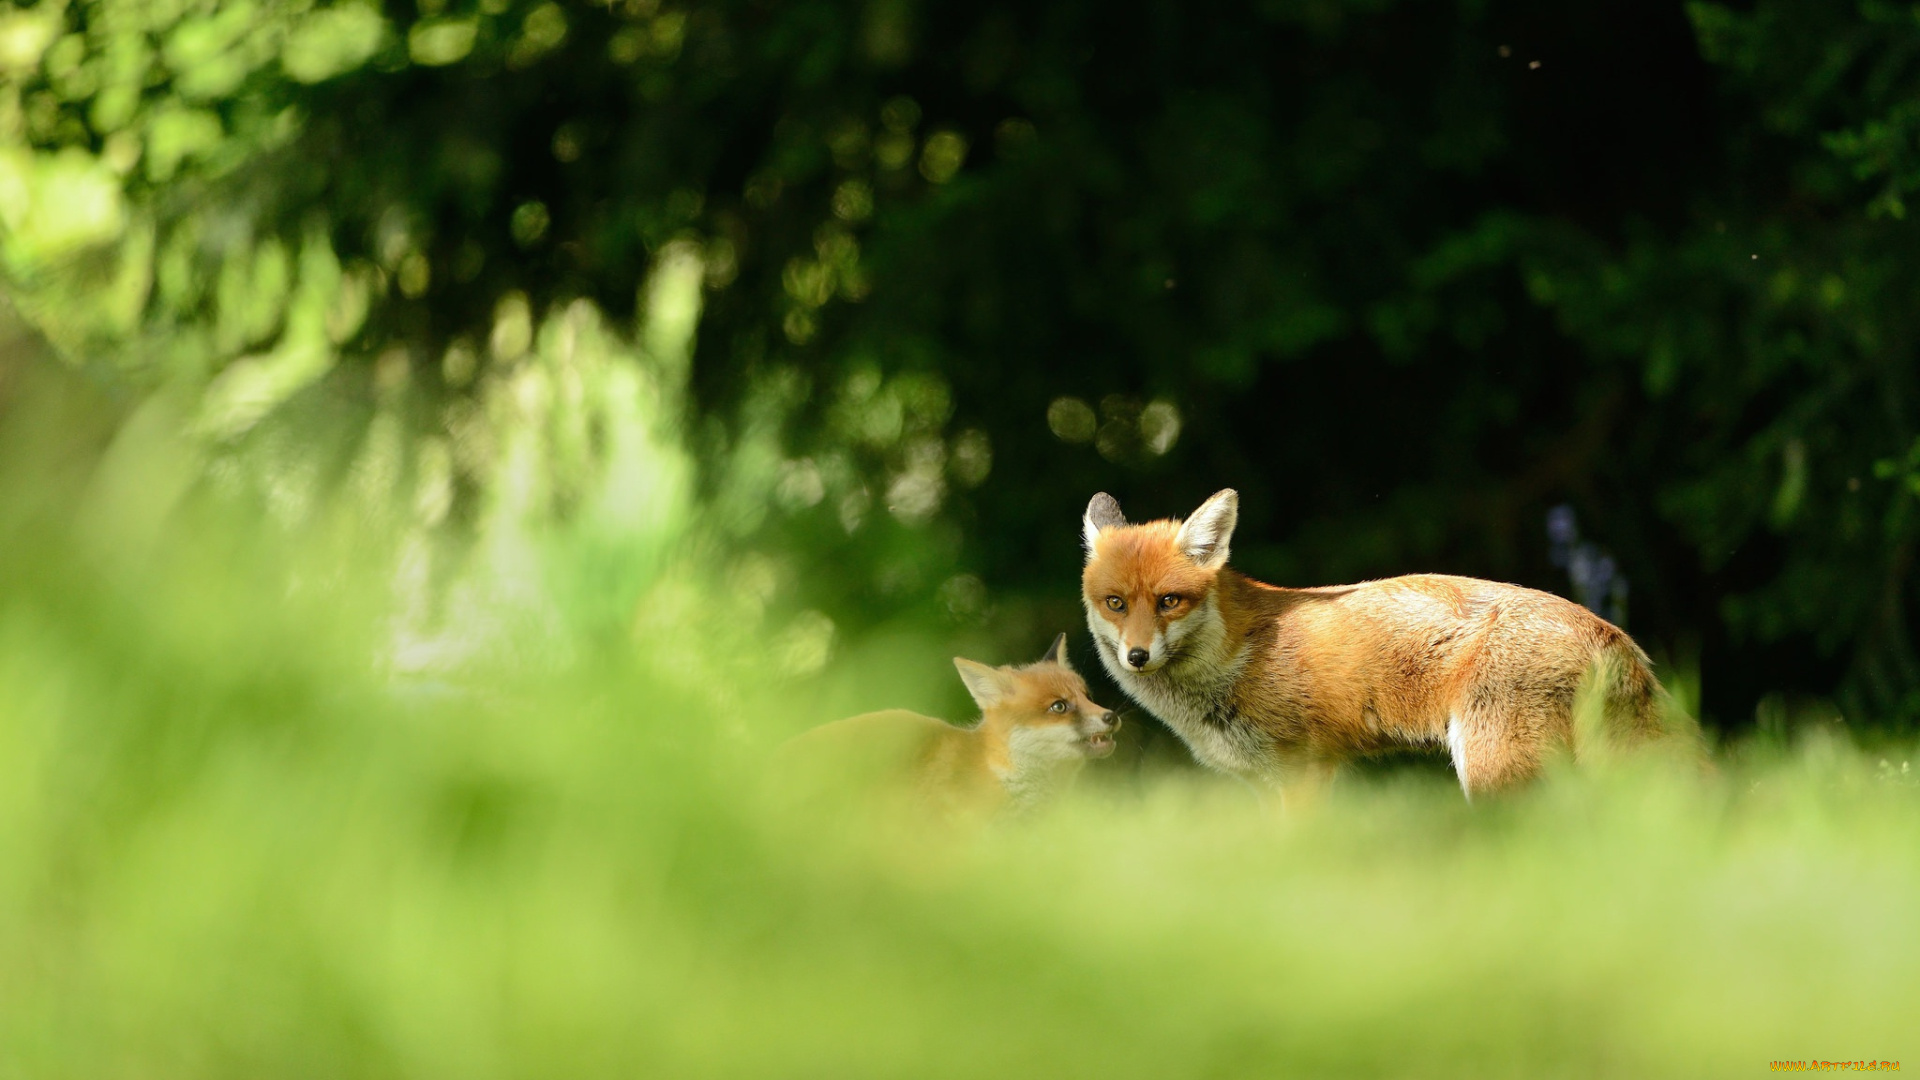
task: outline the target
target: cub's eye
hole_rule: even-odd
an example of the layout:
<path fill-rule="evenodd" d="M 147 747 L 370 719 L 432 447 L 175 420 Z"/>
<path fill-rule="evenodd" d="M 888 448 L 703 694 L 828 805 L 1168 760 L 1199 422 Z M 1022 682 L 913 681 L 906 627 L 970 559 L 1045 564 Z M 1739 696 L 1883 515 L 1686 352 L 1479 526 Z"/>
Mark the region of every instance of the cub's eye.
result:
<path fill-rule="evenodd" d="M 1068 701 L 1062 700 L 1058 700 L 1049 705 L 1049 712 L 1059 714 L 1067 712 L 1069 707 Z"/>
<path fill-rule="evenodd" d="M 1120 597 L 1116 595 L 1109 595 L 1105 601 L 1107 606 L 1112 610 L 1117 612 L 1124 611 L 1126 606 L 1124 600 Z"/>
<path fill-rule="evenodd" d="M 1161 597 L 1159 603 L 1161 610 L 1165 611 L 1169 611 L 1178 606 L 1182 601 L 1182 597 L 1176 594 L 1168 594 Z"/>

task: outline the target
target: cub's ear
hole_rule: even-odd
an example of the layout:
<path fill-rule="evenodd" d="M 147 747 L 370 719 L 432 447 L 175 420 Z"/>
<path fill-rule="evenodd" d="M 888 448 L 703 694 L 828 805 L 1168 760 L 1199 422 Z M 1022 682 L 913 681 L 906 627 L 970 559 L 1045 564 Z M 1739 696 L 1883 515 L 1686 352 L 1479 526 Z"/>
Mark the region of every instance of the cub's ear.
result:
<path fill-rule="evenodd" d="M 1224 566 L 1228 560 L 1230 541 L 1237 522 L 1237 493 L 1232 489 L 1223 489 L 1208 499 L 1183 522 L 1175 538 L 1176 547 L 1189 559 L 1203 569 L 1213 570 Z"/>
<path fill-rule="evenodd" d="M 976 703 L 984 712 L 993 708 L 1007 697 L 1011 690 L 1011 684 L 1007 675 L 999 669 L 955 656 L 954 663 L 963 682 Z"/>
<path fill-rule="evenodd" d="M 1060 633 L 1040 661 L 1044 663 L 1054 663 L 1071 670 L 1066 650 L 1066 633 Z"/>
<path fill-rule="evenodd" d="M 1127 524 L 1116 500 L 1109 494 L 1102 492 L 1093 496 L 1083 516 L 1083 540 L 1088 556 L 1092 555 L 1095 542 L 1100 532 L 1107 528 L 1120 527 Z"/>

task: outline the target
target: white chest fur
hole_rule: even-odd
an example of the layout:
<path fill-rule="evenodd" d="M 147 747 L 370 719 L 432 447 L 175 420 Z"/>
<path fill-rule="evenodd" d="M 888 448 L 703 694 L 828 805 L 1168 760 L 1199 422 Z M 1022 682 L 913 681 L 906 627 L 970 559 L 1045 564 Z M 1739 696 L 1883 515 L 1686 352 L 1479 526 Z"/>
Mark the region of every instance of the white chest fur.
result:
<path fill-rule="evenodd" d="M 1232 690 L 1248 658 L 1246 646 L 1228 656 L 1223 633 L 1211 596 L 1203 608 L 1187 618 L 1186 633 L 1175 639 L 1183 657 L 1152 673 L 1133 672 L 1118 659 L 1119 639 L 1108 620 L 1089 610 L 1089 623 L 1103 664 L 1121 690 L 1170 727 L 1205 766 L 1236 774 L 1267 772 L 1274 766 L 1268 738 L 1231 712 Z"/>
<path fill-rule="evenodd" d="M 1016 808 L 1026 808 L 1044 801 L 1066 784 L 1084 761 L 1077 732 L 1070 725 L 1057 724 L 1036 728 L 1017 728 L 1009 736 L 1010 769 L 996 772 Z"/>

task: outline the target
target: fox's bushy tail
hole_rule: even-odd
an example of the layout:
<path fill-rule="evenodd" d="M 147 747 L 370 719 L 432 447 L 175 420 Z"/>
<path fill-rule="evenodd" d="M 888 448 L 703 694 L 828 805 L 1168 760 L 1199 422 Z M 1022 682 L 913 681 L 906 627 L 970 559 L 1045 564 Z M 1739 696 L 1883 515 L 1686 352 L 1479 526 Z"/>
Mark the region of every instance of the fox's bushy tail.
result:
<path fill-rule="evenodd" d="M 1572 719 L 1575 757 L 1583 762 L 1614 760 L 1627 753 L 1650 750 L 1707 764 L 1708 756 L 1698 723 L 1654 675 L 1650 657 L 1622 633 L 1598 648 L 1575 694 Z"/>

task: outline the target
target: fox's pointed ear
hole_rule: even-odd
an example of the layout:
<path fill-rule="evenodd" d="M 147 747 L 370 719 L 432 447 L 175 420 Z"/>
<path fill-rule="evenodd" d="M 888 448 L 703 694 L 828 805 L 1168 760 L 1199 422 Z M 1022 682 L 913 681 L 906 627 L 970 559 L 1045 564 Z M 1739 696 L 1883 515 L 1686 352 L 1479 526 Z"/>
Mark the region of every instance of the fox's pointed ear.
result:
<path fill-rule="evenodd" d="M 1056 638 L 1049 649 L 1042 657 L 1040 662 L 1057 664 L 1071 670 L 1066 651 L 1066 633 L 1061 633 Z"/>
<path fill-rule="evenodd" d="M 1005 673 L 996 668 L 960 657 L 954 657 L 954 663 L 963 682 L 976 703 L 984 712 L 993 708 L 1003 700 L 1011 690 L 1010 682 Z"/>
<path fill-rule="evenodd" d="M 1232 489 L 1223 489 L 1208 499 L 1183 522 L 1176 536 L 1176 546 L 1188 558 L 1203 569 L 1212 570 L 1222 567 L 1228 561 L 1230 541 L 1237 522 L 1237 493 Z"/>
<path fill-rule="evenodd" d="M 1126 522 L 1117 501 L 1109 494 L 1102 492 L 1092 497 L 1083 518 L 1083 539 L 1087 555 L 1091 558 L 1096 540 L 1101 531 L 1107 528 L 1125 526 Z"/>

